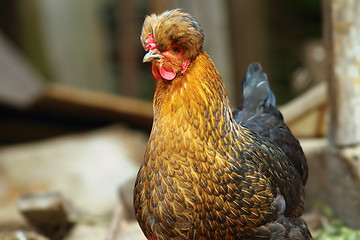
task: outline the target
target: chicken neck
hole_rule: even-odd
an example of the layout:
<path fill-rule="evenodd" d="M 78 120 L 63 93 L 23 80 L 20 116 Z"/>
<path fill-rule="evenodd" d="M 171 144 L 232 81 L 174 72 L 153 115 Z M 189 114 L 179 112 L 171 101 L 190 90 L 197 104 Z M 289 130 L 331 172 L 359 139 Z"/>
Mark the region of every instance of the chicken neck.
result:
<path fill-rule="evenodd" d="M 154 99 L 154 119 L 153 132 L 161 131 L 157 134 L 166 134 L 167 131 L 176 132 L 182 134 L 191 132 L 200 136 L 212 135 L 216 133 L 223 134 L 223 131 L 228 131 L 233 128 L 234 123 L 226 92 L 221 77 L 214 64 L 206 52 L 202 52 L 190 65 L 188 71 L 183 74 L 179 74 L 173 81 L 162 80 L 158 80 L 157 86 Z"/>

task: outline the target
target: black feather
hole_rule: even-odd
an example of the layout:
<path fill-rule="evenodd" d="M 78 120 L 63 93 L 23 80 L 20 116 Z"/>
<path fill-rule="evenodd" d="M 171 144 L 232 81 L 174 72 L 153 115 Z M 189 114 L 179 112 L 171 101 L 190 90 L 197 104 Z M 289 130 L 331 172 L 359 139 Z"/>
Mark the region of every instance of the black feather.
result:
<path fill-rule="evenodd" d="M 243 107 L 234 110 L 233 115 L 237 123 L 247 127 L 269 141 L 270 141 L 283 151 L 299 173 L 305 185 L 308 175 L 308 170 L 304 154 L 299 142 L 292 134 L 290 130 L 284 122 L 282 114 L 276 107 L 276 100 L 274 95 L 270 88 L 266 74 L 262 72 L 261 64 L 257 63 L 253 63 L 249 65 L 243 84 Z"/>

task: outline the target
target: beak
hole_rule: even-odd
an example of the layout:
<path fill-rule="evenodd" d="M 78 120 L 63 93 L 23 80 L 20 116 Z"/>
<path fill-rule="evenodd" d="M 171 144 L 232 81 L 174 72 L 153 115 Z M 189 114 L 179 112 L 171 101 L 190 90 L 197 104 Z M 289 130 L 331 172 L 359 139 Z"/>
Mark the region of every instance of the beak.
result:
<path fill-rule="evenodd" d="M 146 54 L 143 59 L 143 63 L 148 62 L 150 62 L 154 60 L 159 60 L 163 58 L 165 58 L 156 50 L 154 51 L 150 51 L 147 53 Z"/>

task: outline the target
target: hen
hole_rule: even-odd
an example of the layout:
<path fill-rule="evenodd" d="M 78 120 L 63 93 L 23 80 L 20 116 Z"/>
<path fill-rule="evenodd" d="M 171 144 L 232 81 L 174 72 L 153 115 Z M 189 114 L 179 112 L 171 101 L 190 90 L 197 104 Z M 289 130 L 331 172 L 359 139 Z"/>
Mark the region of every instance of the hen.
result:
<path fill-rule="evenodd" d="M 198 23 L 188 14 L 176 9 L 157 15 L 146 16 L 141 35 L 141 41 L 147 53 L 144 57 L 143 62 L 152 62 L 152 72 L 157 82 L 153 105 L 154 109 L 154 122 L 145 155 L 145 160 L 138 173 L 134 191 L 134 204 L 136 217 L 147 239 L 157 240 L 174 239 L 301 239 L 311 239 L 311 235 L 301 216 L 303 212 L 304 186 L 307 176 L 307 164 L 299 143 L 293 136 L 283 121 L 281 113 L 275 108 L 275 98 L 268 85 L 268 80 L 258 64 L 250 65 L 244 83 L 243 108 L 232 112 L 221 77 L 211 59 L 203 50 L 204 35 Z"/>

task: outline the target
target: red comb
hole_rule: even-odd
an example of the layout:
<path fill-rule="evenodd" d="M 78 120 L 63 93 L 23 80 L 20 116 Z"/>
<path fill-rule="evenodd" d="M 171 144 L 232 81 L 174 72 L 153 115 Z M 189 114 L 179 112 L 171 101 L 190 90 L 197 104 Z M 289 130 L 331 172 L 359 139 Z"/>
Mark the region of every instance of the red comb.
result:
<path fill-rule="evenodd" d="M 151 32 L 150 34 L 149 32 L 148 37 L 145 41 L 146 47 L 146 51 L 157 49 L 157 46 L 154 39 L 154 36 Z"/>

